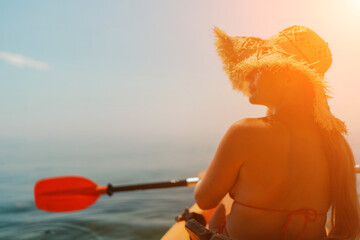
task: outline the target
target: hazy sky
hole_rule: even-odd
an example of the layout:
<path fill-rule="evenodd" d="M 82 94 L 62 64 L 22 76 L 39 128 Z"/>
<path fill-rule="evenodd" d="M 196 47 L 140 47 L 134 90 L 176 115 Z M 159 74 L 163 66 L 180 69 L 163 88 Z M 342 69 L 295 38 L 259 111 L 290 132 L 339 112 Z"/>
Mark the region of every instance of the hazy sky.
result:
<path fill-rule="evenodd" d="M 350 140 L 355 152 L 360 152 L 360 91 L 360 80 L 358 74 L 360 54 L 360 0 L 255 1 L 165 0 L 72 1 L 0 1 L 0 87 L 1 139 L 26 138 L 30 139 L 83 138 L 160 139 L 204 139 L 221 137 L 232 122 L 245 117 L 257 117 L 265 114 L 265 107 L 249 105 L 247 98 L 232 89 L 227 77 L 222 70 L 221 62 L 215 51 L 212 28 L 216 25 L 230 35 L 268 37 L 291 25 L 304 25 L 313 29 L 328 42 L 333 54 L 333 64 L 326 76 L 333 89 L 332 112 L 346 122 L 351 133 Z"/>

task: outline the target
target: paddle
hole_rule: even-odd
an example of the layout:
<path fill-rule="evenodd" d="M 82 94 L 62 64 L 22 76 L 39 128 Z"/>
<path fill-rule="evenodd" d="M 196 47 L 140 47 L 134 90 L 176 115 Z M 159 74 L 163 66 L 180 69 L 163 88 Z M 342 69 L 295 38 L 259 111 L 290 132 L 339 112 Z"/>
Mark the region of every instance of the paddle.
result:
<path fill-rule="evenodd" d="M 113 186 L 110 184 L 107 186 L 98 186 L 93 182 L 87 178 L 76 176 L 65 176 L 61 177 L 58 177 L 43 179 L 37 182 L 34 189 L 35 203 L 38 208 L 45 211 L 56 212 L 74 211 L 84 209 L 95 203 L 101 194 L 107 194 L 110 196 L 115 192 L 140 190 L 166 188 L 189 186 L 194 186 L 199 180 L 197 177 L 180 180 L 173 180 L 165 182 L 160 182 L 121 186 Z M 360 173 L 360 165 L 355 165 L 356 173 Z"/>
<path fill-rule="evenodd" d="M 110 184 L 107 186 L 98 186 L 93 182 L 87 178 L 76 176 L 64 176 L 62 177 L 56 177 L 39 180 L 35 185 L 34 192 L 36 206 L 41 210 L 53 212 L 63 212 L 80 210 L 88 207 L 95 203 L 101 194 L 107 194 L 110 196 L 115 192 L 152 189 L 167 188 L 189 186 L 194 186 L 199 180 L 197 177 L 180 180 L 173 180 L 165 182 L 160 182 L 121 186 L 113 186 Z"/>

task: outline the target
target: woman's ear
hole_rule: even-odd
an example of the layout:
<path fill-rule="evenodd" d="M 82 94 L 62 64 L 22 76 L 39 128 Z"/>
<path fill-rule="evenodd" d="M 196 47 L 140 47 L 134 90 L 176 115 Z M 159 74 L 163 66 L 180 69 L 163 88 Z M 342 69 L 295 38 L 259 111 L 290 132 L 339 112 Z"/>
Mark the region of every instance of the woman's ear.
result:
<path fill-rule="evenodd" d="M 282 77 L 283 79 L 283 83 L 285 88 L 287 89 L 293 87 L 294 87 L 294 82 L 295 84 L 294 77 L 296 77 L 292 75 L 287 71 L 285 72 L 284 72 Z"/>
<path fill-rule="evenodd" d="M 300 83 L 301 84 L 304 80 L 305 76 L 301 73 L 297 71 L 289 71 L 291 70 L 284 72 L 285 85 L 286 83 L 287 87 L 293 87 L 298 88 Z"/>
<path fill-rule="evenodd" d="M 296 84 L 297 82 L 294 76 L 287 75 L 286 78 L 285 83 L 286 81 L 286 87 L 288 88 L 292 88 L 296 87 Z"/>

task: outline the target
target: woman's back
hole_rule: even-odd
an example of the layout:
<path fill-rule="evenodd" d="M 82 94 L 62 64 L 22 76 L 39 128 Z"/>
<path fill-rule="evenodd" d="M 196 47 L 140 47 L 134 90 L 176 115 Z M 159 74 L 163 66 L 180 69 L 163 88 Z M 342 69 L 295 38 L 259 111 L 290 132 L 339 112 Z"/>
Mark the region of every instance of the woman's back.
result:
<path fill-rule="evenodd" d="M 322 146 L 321 136 L 317 130 L 316 125 L 306 121 L 300 121 L 296 124 L 291 124 L 267 117 L 255 119 L 247 119 L 246 124 L 250 130 L 248 134 L 249 142 L 247 149 L 246 160 L 239 170 L 238 177 L 230 192 L 231 197 L 235 200 L 230 213 L 227 217 L 227 229 L 230 235 L 237 239 L 284 239 L 284 227 L 290 212 L 278 212 L 255 209 L 240 205 L 245 204 L 250 206 L 283 211 L 296 211 L 300 209 L 312 209 L 322 216 L 317 216 L 317 221 L 305 223 L 306 214 L 292 214 L 286 233 L 288 239 L 296 239 L 303 233 L 305 224 L 307 224 L 303 239 L 322 239 L 325 235 L 326 213 L 330 206 L 330 193 L 329 189 L 330 183 L 327 161 Z M 316 216 L 307 216 L 311 218 Z"/>

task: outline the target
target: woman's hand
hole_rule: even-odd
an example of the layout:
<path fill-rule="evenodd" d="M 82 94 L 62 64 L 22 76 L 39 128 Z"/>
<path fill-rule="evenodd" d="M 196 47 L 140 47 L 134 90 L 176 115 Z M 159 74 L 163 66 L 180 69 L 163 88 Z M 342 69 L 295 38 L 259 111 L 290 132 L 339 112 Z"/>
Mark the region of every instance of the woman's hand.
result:
<path fill-rule="evenodd" d="M 203 179 L 204 175 L 205 176 L 207 170 L 202 170 L 204 171 L 200 171 L 197 176 L 200 180 Z"/>

